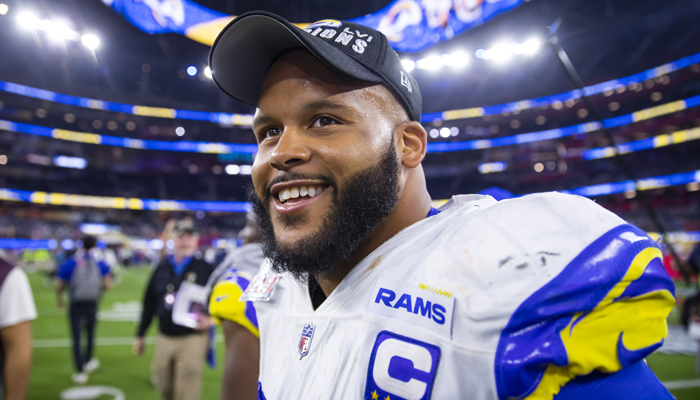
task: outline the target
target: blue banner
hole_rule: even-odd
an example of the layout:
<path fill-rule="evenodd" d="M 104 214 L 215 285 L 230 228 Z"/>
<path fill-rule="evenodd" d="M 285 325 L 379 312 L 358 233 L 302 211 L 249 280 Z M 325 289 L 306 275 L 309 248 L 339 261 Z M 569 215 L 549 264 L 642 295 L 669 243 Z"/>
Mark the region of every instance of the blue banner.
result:
<path fill-rule="evenodd" d="M 405 52 L 418 52 L 443 41 L 449 40 L 466 30 L 480 25 L 501 13 L 517 7 L 527 0 L 396 0 L 381 10 L 349 21 L 376 29 L 385 34 L 395 50 Z M 151 34 L 171 32 L 178 33 L 205 44 L 211 45 L 220 31 L 235 17 L 226 15 L 207 8 L 188 0 L 101 0 L 138 28 Z M 309 23 L 299 23 L 300 28 Z"/>
<path fill-rule="evenodd" d="M 380 11 L 359 18 L 351 19 L 352 22 L 371 27 L 384 33 L 395 50 L 403 52 L 417 52 L 428 48 L 440 42 L 449 40 L 467 30 L 482 24 L 499 14 L 514 8 L 523 3 L 523 0 L 396 0 Z"/>

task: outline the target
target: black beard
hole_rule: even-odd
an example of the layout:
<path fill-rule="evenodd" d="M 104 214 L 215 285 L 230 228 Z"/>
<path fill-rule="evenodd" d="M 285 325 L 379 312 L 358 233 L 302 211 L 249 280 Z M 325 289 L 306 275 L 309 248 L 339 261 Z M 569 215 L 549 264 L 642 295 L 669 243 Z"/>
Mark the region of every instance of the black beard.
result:
<path fill-rule="evenodd" d="M 306 282 L 310 276 L 317 277 L 329 277 L 341 263 L 349 261 L 361 242 L 370 236 L 373 231 L 384 219 L 390 215 L 399 199 L 399 163 L 392 136 L 391 143 L 378 164 L 361 171 L 348 180 L 345 190 L 341 199 L 334 181 L 329 183 L 333 189 L 333 206 L 317 231 L 289 246 L 280 246 L 275 237 L 273 226 L 268 208 L 270 196 L 269 186 L 263 201 L 258 197 L 252 186 L 248 193 L 249 200 L 252 204 L 261 234 L 263 254 L 271 261 L 272 268 L 276 273 L 288 272 L 301 282 Z M 280 221 L 286 226 L 292 226 L 301 220 L 288 219 Z M 298 179 L 293 174 L 283 180 Z"/>

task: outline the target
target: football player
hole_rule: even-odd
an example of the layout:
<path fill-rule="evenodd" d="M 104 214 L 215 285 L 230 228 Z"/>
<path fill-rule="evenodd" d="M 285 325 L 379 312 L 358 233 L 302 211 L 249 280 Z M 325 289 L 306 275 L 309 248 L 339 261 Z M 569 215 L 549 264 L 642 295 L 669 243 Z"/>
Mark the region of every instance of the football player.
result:
<path fill-rule="evenodd" d="M 246 216 L 246 226 L 238 233 L 243 242 L 242 246 L 231 250 L 211 276 L 207 287 L 212 288 L 209 303 L 209 313 L 216 322 L 220 322 L 223 329 L 226 349 L 221 392 L 221 400 L 256 400 L 259 363 L 259 336 L 257 319 L 252 303 L 239 301 L 242 293 L 247 287 L 253 276 L 257 274 L 264 257 L 259 243 L 261 238 L 254 213 L 250 212 Z"/>
<path fill-rule="evenodd" d="M 251 282 L 242 299 L 254 302 L 260 327 L 259 399 L 414 399 L 671 399 L 670 395 L 645 364 L 644 357 L 660 347 L 667 332 L 666 317 L 674 305 L 674 286 L 664 270 L 658 245 L 643 232 L 585 198 L 555 193 L 537 194 L 499 202 L 481 195 L 456 196 L 438 210 L 432 208 L 421 163 L 426 153 L 426 133 L 420 122 L 422 100 L 418 86 L 380 32 L 350 22 L 326 20 L 300 28 L 272 13 L 254 12 L 240 15 L 221 32 L 209 55 L 215 83 L 234 98 L 257 107 L 253 128 L 259 147 L 253 167 L 251 201 L 258 216 L 267 263 Z"/>

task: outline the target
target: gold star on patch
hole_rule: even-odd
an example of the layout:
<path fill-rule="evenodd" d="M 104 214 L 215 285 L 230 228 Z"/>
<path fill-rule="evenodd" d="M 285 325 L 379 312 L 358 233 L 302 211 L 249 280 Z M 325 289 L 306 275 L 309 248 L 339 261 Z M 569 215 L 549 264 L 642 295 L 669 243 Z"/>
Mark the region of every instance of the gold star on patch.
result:
<path fill-rule="evenodd" d="M 386 396 L 385 400 L 390 400 L 390 396 L 388 394 L 387 397 Z"/>
<path fill-rule="evenodd" d="M 377 391 L 373 391 L 371 394 L 372 396 L 372 400 L 376 400 L 380 397 L 379 396 L 376 392 Z"/>

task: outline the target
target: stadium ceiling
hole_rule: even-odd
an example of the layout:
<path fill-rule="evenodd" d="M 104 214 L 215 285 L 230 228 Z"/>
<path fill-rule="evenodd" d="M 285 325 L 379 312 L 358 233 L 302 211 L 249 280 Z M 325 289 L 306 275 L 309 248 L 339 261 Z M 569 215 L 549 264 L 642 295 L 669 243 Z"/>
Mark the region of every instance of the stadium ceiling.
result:
<path fill-rule="evenodd" d="M 57 2 L 48 0 L 4 0 L 10 11 L 0 25 L 0 51 L 6 60 L 0 66 L 0 75 L 4 80 L 69 94 L 129 103 L 142 98 L 151 105 L 231 112 L 250 112 L 250 107 L 239 104 L 221 95 L 211 82 L 182 77 L 189 64 L 205 67 L 208 47 L 178 35 L 149 35 L 139 31 L 98 0 L 73 0 Z M 420 53 L 407 55 L 414 59 L 464 50 L 472 54 L 479 48 L 489 48 L 503 41 L 522 42 L 532 37 L 543 37 L 546 27 L 560 17 L 563 22 L 557 34 L 587 85 L 635 73 L 700 51 L 700 42 L 694 39 L 700 36 L 700 0 L 533 0 L 483 25 Z M 544 47 L 535 56 L 500 64 L 477 59 L 462 70 L 442 73 L 418 69 L 413 72 L 424 93 L 424 112 L 489 105 L 548 95 L 573 89 L 563 70 L 549 48 Z M 293 21 L 312 21 L 324 18 L 352 18 L 376 11 L 387 5 L 389 0 L 351 2 L 335 0 L 323 1 L 237 0 L 233 1 L 197 0 L 199 4 L 224 13 L 235 15 L 255 9 L 274 11 Z M 93 33 L 101 39 L 100 47 L 94 53 L 70 44 L 61 46 L 50 43 L 40 36 L 18 31 L 16 23 L 3 23 L 19 10 L 37 10 L 41 18 L 67 19 L 76 31 Z M 144 64 L 151 72 L 144 90 Z"/>

